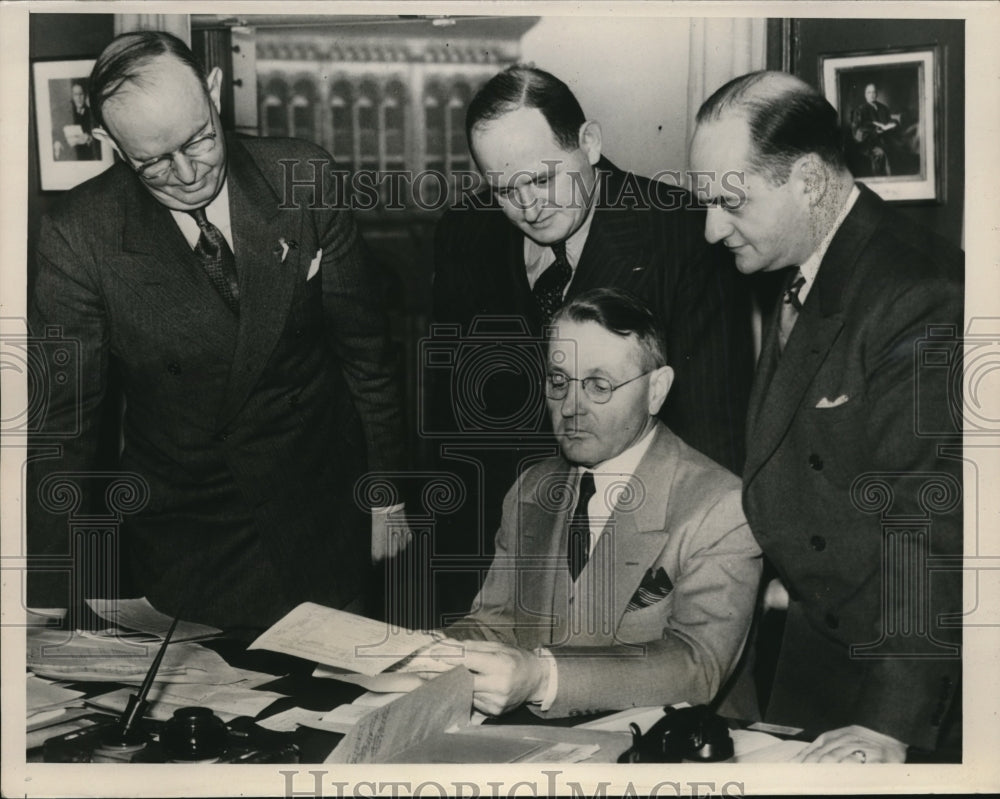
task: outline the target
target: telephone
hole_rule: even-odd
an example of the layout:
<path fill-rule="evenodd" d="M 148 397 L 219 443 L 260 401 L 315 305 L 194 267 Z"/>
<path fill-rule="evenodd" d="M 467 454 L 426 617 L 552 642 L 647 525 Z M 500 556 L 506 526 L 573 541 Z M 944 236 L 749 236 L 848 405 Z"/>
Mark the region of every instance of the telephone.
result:
<path fill-rule="evenodd" d="M 732 759 L 734 752 L 733 742 L 725 720 L 715 714 L 709 706 L 699 705 L 694 707 L 676 708 L 669 706 L 664 707 L 665 715 L 644 734 L 636 724 L 630 724 L 633 737 L 632 746 L 618 758 L 618 763 L 671 762 L 718 762 Z"/>

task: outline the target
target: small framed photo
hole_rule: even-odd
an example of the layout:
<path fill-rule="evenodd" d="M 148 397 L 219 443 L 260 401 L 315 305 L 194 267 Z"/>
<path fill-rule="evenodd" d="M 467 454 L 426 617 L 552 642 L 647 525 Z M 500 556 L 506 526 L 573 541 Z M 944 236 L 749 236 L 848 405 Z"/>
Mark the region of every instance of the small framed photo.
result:
<path fill-rule="evenodd" d="M 821 55 L 819 69 L 824 95 L 838 112 L 847 140 L 848 164 L 853 174 L 883 198 L 892 201 L 913 201 L 942 200 L 944 192 L 941 170 L 942 132 L 941 58 L 938 47 L 921 47 L 902 50 Z"/>
<path fill-rule="evenodd" d="M 92 136 L 93 121 L 88 98 L 88 80 L 95 59 L 41 61 L 33 63 L 34 105 L 40 167 L 41 190 L 67 190 L 100 173 L 113 164 L 114 156 L 110 147 Z"/>

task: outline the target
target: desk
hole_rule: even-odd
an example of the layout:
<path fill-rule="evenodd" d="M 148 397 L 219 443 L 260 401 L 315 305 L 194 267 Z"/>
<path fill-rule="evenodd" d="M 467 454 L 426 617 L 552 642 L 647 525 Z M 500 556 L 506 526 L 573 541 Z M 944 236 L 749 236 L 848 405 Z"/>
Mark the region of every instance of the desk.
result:
<path fill-rule="evenodd" d="M 296 658 L 262 650 L 246 651 L 246 640 L 230 637 L 222 637 L 202 643 L 217 653 L 233 667 L 274 675 L 274 679 L 259 686 L 261 690 L 273 691 L 287 695 L 273 702 L 255 717 L 254 721 L 260 721 L 293 708 L 300 708 L 323 712 L 351 702 L 366 692 L 358 686 L 336 680 L 311 677 L 315 664 Z M 322 763 L 343 738 L 342 734 L 301 726 L 290 732 L 277 732 L 266 730 L 246 719 L 239 722 L 267 745 L 268 751 L 278 751 L 292 744 L 299 751 L 299 763 Z M 585 718 L 546 719 L 543 725 L 527 708 L 523 707 L 498 719 L 488 719 L 481 729 L 483 734 L 489 734 L 490 728 L 506 727 L 510 730 L 504 737 L 521 735 L 549 739 L 554 729 L 574 727 L 582 722 L 597 720 L 612 713 L 599 714 Z M 77 683 L 70 687 L 84 691 L 85 697 L 92 697 L 120 687 L 111 683 Z M 613 763 L 629 743 L 628 737 L 622 737 L 620 746 L 612 751 L 601 751 L 590 762 Z M 28 762 L 39 762 L 43 759 L 41 747 L 28 751 Z M 912 751 L 910 762 L 928 762 L 928 754 Z M 147 728 L 154 733 L 160 732 L 163 722 L 147 721 Z M 740 730 L 747 725 L 737 721 L 729 721 L 730 730 Z M 588 731 L 581 730 L 572 732 L 573 737 L 582 739 Z M 811 740 L 811 736 L 795 736 L 800 740 Z"/>

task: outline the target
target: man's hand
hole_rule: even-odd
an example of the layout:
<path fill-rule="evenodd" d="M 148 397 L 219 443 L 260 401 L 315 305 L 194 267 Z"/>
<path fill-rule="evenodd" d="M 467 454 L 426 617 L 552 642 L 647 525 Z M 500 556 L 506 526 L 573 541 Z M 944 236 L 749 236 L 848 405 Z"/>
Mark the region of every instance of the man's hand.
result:
<path fill-rule="evenodd" d="M 891 737 L 856 724 L 824 733 L 795 757 L 793 762 L 856 763 L 905 763 L 907 745 Z"/>
<path fill-rule="evenodd" d="M 372 510 L 371 560 L 373 564 L 378 564 L 387 559 L 395 556 L 407 546 L 412 541 L 412 533 L 406 519 L 405 506 L 399 505 L 392 508 L 377 508 Z"/>
<path fill-rule="evenodd" d="M 474 692 L 473 705 L 486 715 L 500 715 L 519 706 L 530 699 L 544 695 L 547 686 L 549 670 L 547 665 L 533 652 L 498 642 L 468 641 L 447 641 L 450 651 L 446 661 L 451 664 L 464 666 L 474 675 Z M 457 657 L 455 653 L 459 646 L 464 655 Z"/>

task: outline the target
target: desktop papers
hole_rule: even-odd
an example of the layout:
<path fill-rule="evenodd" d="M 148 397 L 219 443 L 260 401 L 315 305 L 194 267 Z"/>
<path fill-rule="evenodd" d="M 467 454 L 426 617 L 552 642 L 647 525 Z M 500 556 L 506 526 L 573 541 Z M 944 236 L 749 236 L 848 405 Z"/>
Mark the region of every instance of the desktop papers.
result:
<path fill-rule="evenodd" d="M 89 599 L 85 601 L 98 616 L 120 627 L 147 633 L 161 640 L 165 637 L 174 619 L 158 611 L 144 597 L 139 599 Z M 184 621 L 179 621 L 171 638 L 172 643 L 205 638 L 220 635 L 222 630 L 207 625 Z"/>
<path fill-rule="evenodd" d="M 276 623 L 253 642 L 248 649 L 267 649 L 371 676 L 378 674 L 405 657 L 438 640 L 430 634 L 403 629 L 378 621 L 313 603 L 307 602 L 298 606 Z"/>
<path fill-rule="evenodd" d="M 141 681 L 148 671 L 159 649 L 159 643 L 87 633 L 42 629 L 27 631 L 27 669 L 36 674 L 62 681 Z M 173 643 L 168 644 L 155 681 L 212 684 L 231 684 L 245 679 L 245 673 L 228 665 L 218 654 L 195 643 Z"/>
<path fill-rule="evenodd" d="M 456 667 L 427 682 L 423 686 L 363 715 L 326 759 L 329 763 L 371 763 L 388 762 L 437 733 L 452 727 L 462 727 L 468 724 L 472 705 L 473 677 L 464 667 Z"/>

